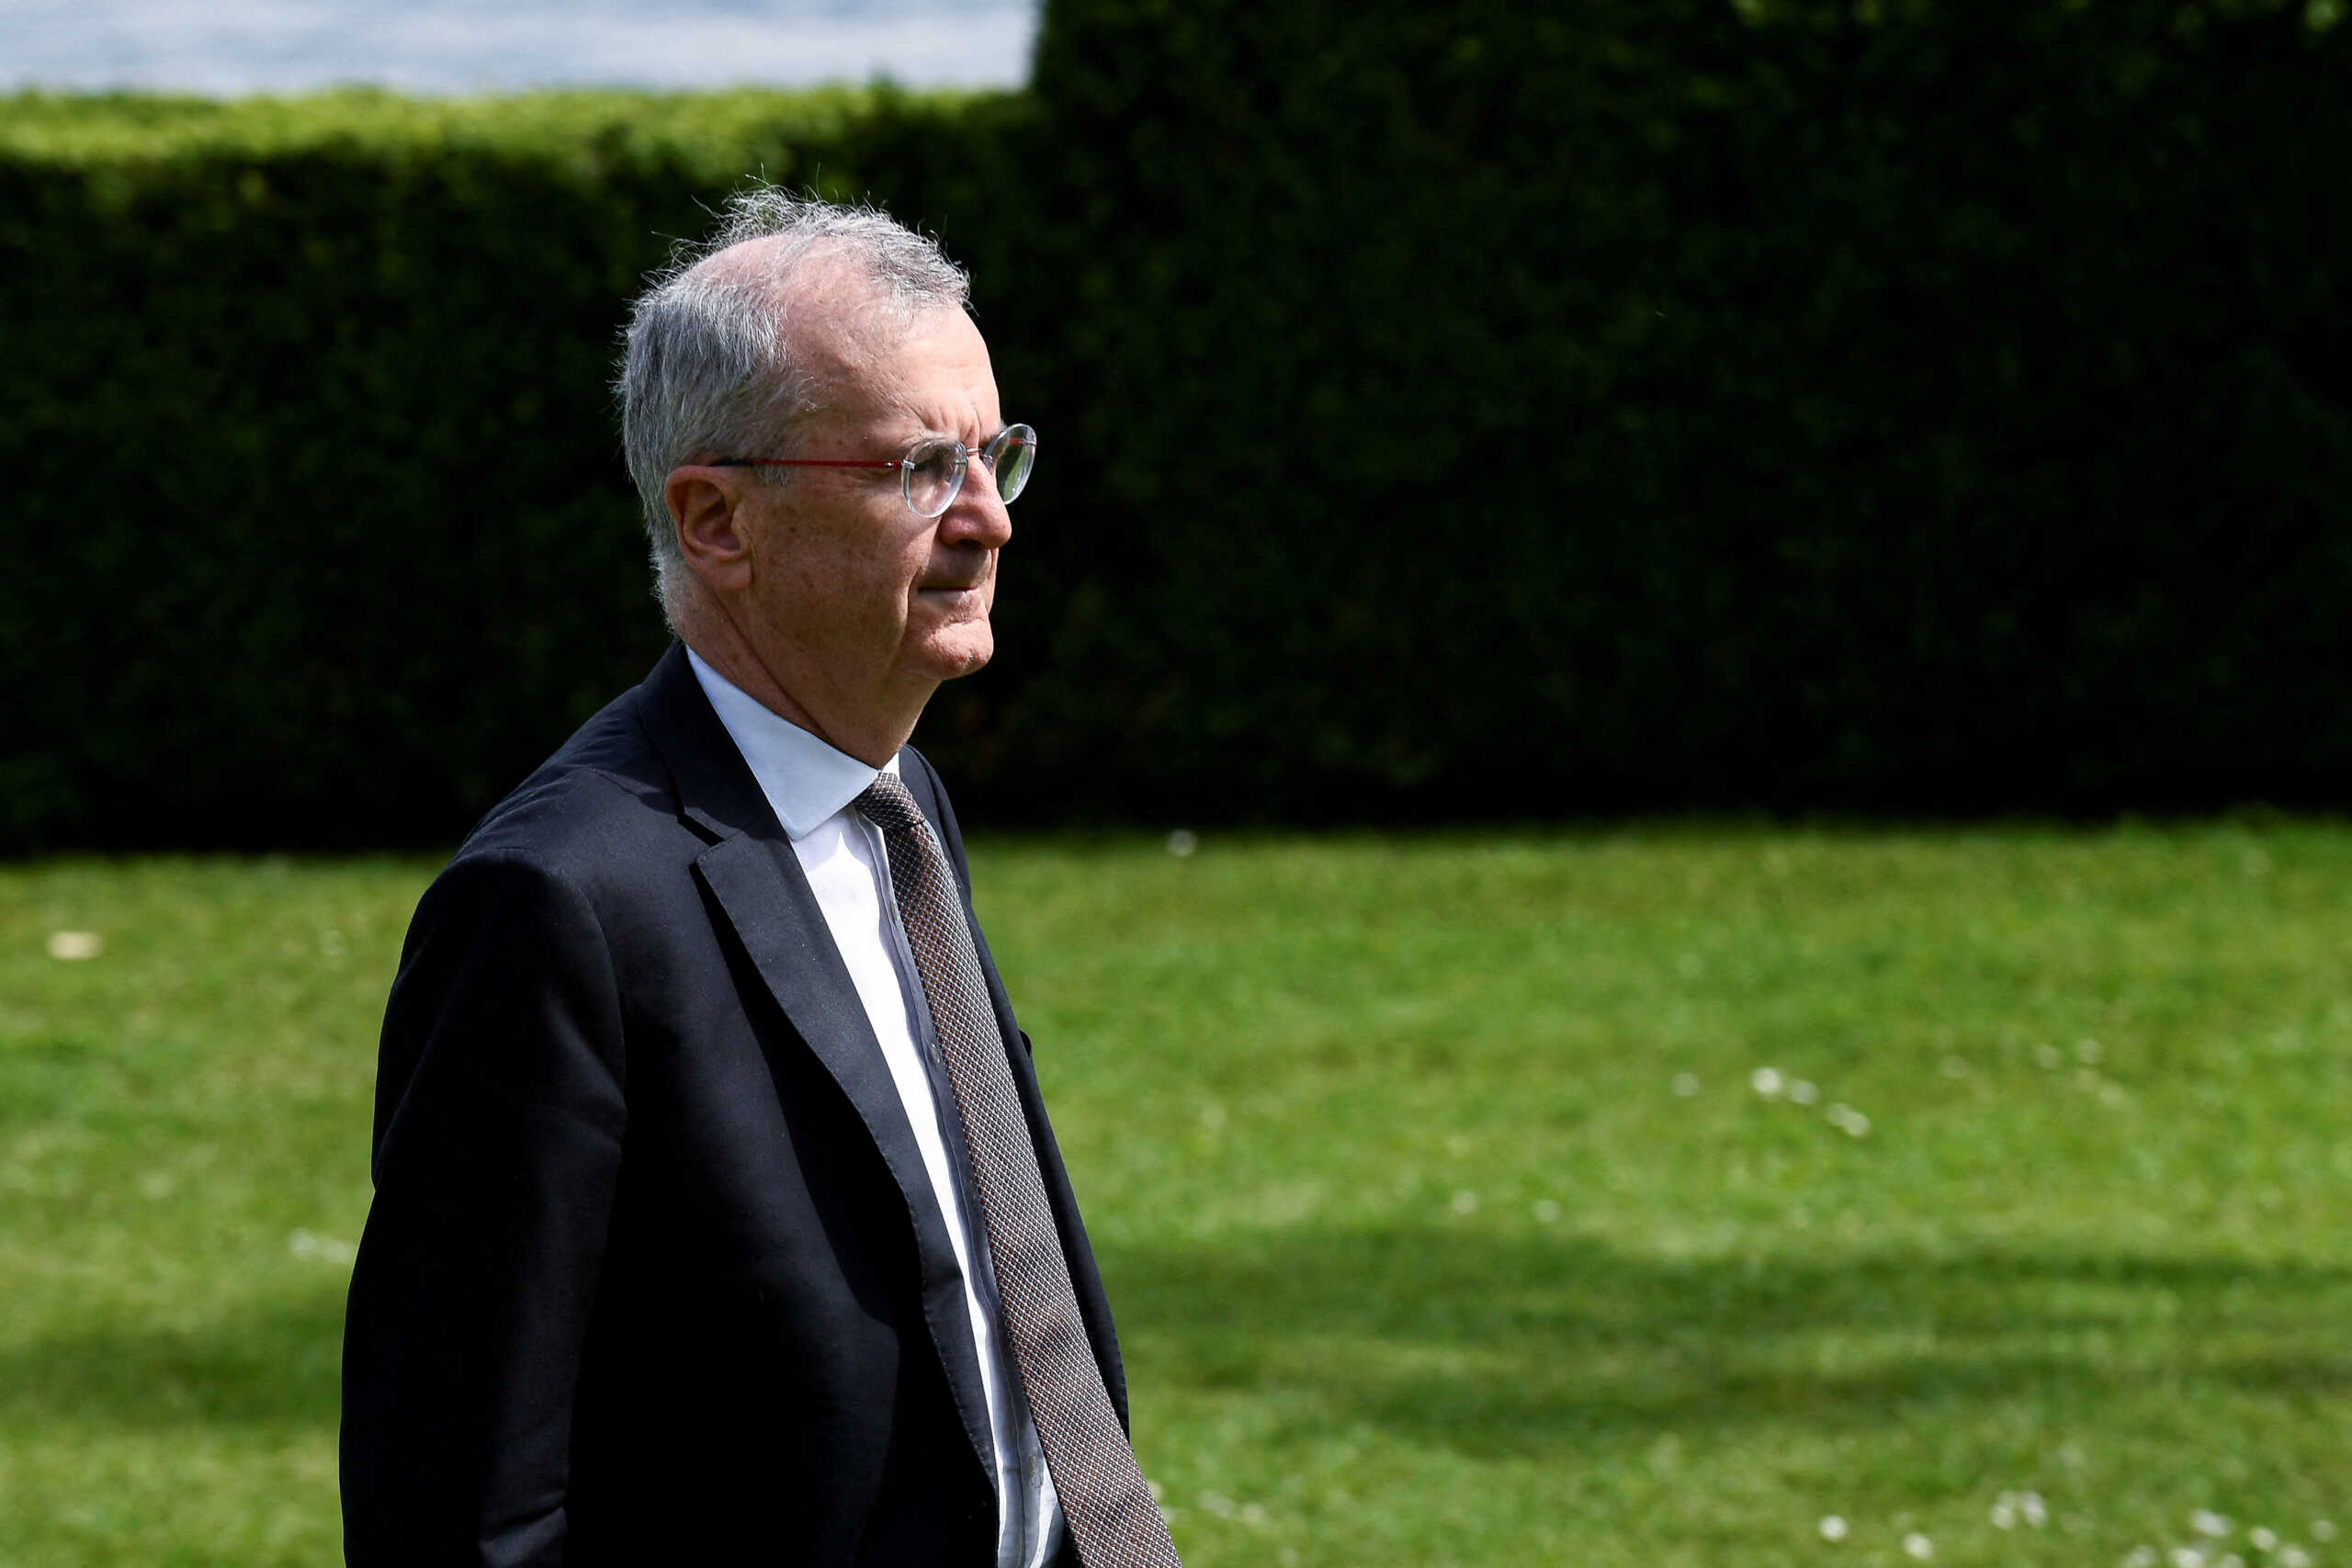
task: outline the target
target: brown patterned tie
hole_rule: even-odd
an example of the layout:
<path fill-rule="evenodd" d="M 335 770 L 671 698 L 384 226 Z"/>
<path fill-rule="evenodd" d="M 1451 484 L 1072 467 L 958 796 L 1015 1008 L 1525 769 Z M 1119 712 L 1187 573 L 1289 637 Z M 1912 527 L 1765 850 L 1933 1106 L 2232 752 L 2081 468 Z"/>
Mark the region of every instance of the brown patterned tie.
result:
<path fill-rule="evenodd" d="M 884 834 L 893 891 L 965 1128 L 969 1165 L 981 1208 L 1006 1326 L 1045 1456 L 1072 1539 L 1086 1568 L 1182 1568 L 1166 1526 L 1137 1467 L 1087 1340 L 1057 1231 L 957 889 L 943 850 L 901 781 L 884 773 L 854 803 Z"/>

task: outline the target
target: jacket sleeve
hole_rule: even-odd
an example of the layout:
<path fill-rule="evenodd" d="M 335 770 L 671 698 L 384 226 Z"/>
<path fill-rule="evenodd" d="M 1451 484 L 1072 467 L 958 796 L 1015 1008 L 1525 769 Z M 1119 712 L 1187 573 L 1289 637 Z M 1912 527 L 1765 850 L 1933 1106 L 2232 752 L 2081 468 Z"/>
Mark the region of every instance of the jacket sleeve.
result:
<path fill-rule="evenodd" d="M 562 1557 L 572 1398 L 610 1220 L 626 1119 L 620 1014 L 612 959 L 589 899 L 556 873 L 517 859 L 478 855 L 455 862 L 429 889 L 413 923 L 387 1011 L 380 1054 L 372 1170 L 376 1190 L 352 1280 L 345 1344 L 341 1475 L 347 1562 L 355 1565 L 555 1564 Z"/>

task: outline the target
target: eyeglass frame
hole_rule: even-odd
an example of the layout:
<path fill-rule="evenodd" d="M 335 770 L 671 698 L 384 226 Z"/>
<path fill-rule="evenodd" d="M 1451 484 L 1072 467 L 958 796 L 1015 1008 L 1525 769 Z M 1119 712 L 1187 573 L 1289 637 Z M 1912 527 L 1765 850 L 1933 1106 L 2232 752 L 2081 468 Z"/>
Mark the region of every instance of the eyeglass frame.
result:
<path fill-rule="evenodd" d="M 901 457 L 886 460 L 820 458 L 773 459 L 741 457 L 713 459 L 700 467 L 813 467 L 875 469 L 899 468 L 902 502 L 918 516 L 929 518 L 944 515 L 959 497 L 973 458 L 979 458 L 994 480 L 998 461 L 1015 442 L 1015 433 L 1025 433 L 1017 439 L 1032 449 L 1032 465 L 1038 438 L 1034 427 L 1020 423 L 1005 425 L 979 449 L 968 448 L 959 438 L 926 436 L 911 441 Z M 944 499 L 935 510 L 927 512 L 917 506 L 911 492 L 917 467 L 914 455 L 919 449 L 944 443 L 961 455 Z M 1026 473 L 1012 496 L 1000 496 L 1007 506 L 1026 490 Z"/>

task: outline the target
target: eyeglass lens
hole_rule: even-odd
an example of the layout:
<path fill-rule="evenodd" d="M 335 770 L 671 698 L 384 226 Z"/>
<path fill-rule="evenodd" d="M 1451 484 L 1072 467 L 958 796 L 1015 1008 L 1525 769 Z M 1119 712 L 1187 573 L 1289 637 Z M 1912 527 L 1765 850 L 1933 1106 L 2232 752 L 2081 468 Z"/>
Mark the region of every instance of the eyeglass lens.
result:
<path fill-rule="evenodd" d="M 902 471 L 902 490 L 907 505 L 921 516 L 941 515 L 954 502 L 965 479 L 972 453 L 961 442 L 944 440 L 923 443 L 908 455 Z M 1000 499 L 1008 503 L 1016 499 L 1025 486 L 1035 460 L 1035 440 L 1032 427 L 1018 424 L 1005 427 L 979 455 L 991 472 Z"/>
<path fill-rule="evenodd" d="M 1023 423 L 1009 426 L 991 440 L 983 456 L 995 479 L 1001 499 L 1009 504 L 1023 492 L 1035 460 L 1036 444 L 1035 430 Z"/>

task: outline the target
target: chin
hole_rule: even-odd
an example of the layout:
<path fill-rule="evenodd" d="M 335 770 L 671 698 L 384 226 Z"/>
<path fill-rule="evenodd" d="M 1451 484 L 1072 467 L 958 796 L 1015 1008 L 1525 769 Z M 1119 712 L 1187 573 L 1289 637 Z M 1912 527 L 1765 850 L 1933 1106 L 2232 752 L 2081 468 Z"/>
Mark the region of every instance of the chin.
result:
<path fill-rule="evenodd" d="M 975 672 L 989 664 L 993 653 L 993 637 L 984 624 L 978 627 L 958 627 L 956 633 L 937 639 L 923 649 L 919 661 L 934 679 L 946 681 Z"/>

